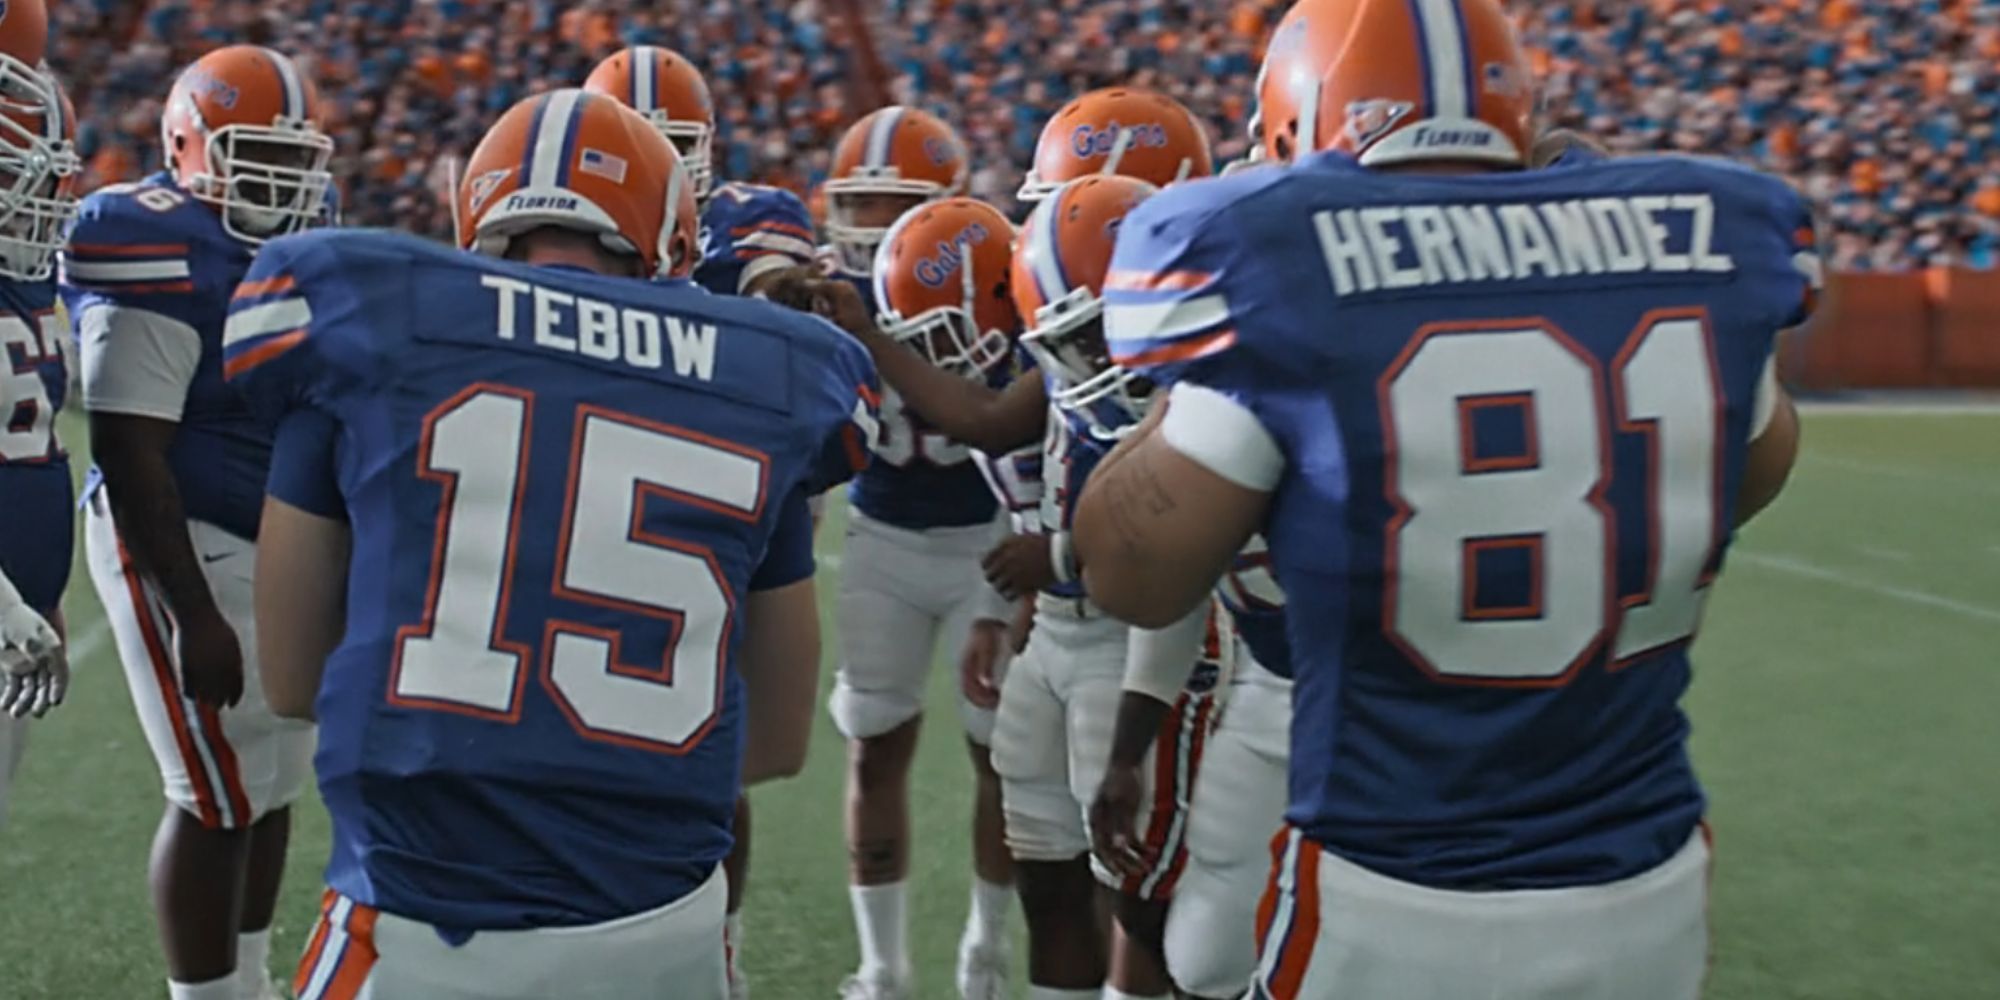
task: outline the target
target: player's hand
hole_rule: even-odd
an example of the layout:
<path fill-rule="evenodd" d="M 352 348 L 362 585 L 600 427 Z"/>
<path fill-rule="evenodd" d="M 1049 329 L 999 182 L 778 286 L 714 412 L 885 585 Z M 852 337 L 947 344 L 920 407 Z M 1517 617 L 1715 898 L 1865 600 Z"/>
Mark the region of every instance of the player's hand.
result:
<path fill-rule="evenodd" d="M 982 560 L 982 568 L 988 582 L 1007 599 L 1015 601 L 1030 595 L 1056 582 L 1048 536 L 1037 534 L 1015 534 L 1001 541 Z"/>
<path fill-rule="evenodd" d="M 1114 761 L 1108 768 L 1090 810 L 1090 825 L 1094 854 L 1108 869 L 1122 877 L 1145 873 L 1156 859 L 1138 835 L 1135 824 L 1142 802 L 1144 790 L 1139 765 L 1122 765 Z"/>
<path fill-rule="evenodd" d="M 772 301 L 791 308 L 821 316 L 850 333 L 859 336 L 875 331 L 872 310 L 853 283 L 821 274 L 811 268 L 797 267 L 773 274 L 764 294 Z"/>
<path fill-rule="evenodd" d="M 68 664 L 61 637 L 46 619 L 25 604 L 15 603 L 0 609 L 0 711 L 16 718 L 32 715 L 39 717 L 64 700 L 69 680 Z"/>
<path fill-rule="evenodd" d="M 979 619 L 971 625 L 959 662 L 961 689 L 967 701 L 976 707 L 988 710 L 996 708 L 1000 699 L 1000 679 L 998 673 L 1009 628 L 1008 623 L 992 619 Z"/>
<path fill-rule="evenodd" d="M 759 277 L 755 288 L 767 299 L 781 306 L 804 312 L 810 312 L 814 285 L 827 277 L 815 266 L 792 265 L 772 271 Z"/>
<path fill-rule="evenodd" d="M 242 651 L 235 633 L 218 611 L 210 611 L 181 620 L 175 636 L 183 691 L 186 696 L 201 704 L 219 707 L 236 705 L 242 698 L 244 684 Z"/>

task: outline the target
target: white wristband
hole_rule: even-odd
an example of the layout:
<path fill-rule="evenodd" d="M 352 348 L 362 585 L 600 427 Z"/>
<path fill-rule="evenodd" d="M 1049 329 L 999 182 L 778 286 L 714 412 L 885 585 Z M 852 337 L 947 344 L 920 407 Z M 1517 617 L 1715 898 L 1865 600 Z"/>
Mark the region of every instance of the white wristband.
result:
<path fill-rule="evenodd" d="M 1069 533 L 1065 531 L 1056 531 L 1049 534 L 1051 566 L 1057 582 L 1065 584 L 1075 582 L 1078 573 Z"/>

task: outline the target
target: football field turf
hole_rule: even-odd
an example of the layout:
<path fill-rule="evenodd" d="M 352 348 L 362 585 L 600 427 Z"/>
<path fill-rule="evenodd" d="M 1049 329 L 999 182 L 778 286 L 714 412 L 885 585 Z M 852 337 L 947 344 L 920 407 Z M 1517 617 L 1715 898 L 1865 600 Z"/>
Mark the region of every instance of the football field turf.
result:
<path fill-rule="evenodd" d="M 1699 762 L 1713 799 L 1715 960 L 1708 995 L 1719 1000 L 1952 1000 L 2000 995 L 2000 412 L 1815 410 L 1806 417 L 1806 449 L 1788 494 L 1740 539 L 1705 622 L 1691 704 Z M 139 732 L 92 588 L 79 563 L 66 603 L 76 665 L 71 701 L 38 727 L 14 791 L 14 823 L 0 834 L 0 1000 L 122 1000 L 165 996 L 145 885 L 147 850 L 160 809 L 156 770 Z M 801 778 L 758 791 L 746 961 L 759 1000 L 827 999 L 855 959 L 841 848 L 842 745 L 822 713 L 809 768 Z M 913 944 L 923 1000 L 950 996 L 953 953 L 965 906 L 970 777 L 950 701 L 955 682 L 940 669 L 931 690 L 932 728 L 914 772 Z M 328 824 L 314 801 L 301 805 L 272 957 L 287 975 L 315 913 Z M 829 674 L 834 646 L 831 596 L 841 529 L 838 511 L 821 531 Z"/>

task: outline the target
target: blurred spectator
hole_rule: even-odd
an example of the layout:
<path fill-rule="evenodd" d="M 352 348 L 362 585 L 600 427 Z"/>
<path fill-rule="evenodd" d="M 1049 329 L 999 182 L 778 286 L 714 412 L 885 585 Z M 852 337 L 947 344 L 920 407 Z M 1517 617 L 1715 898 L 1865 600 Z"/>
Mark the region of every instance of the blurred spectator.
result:
<path fill-rule="evenodd" d="M 1261 41 L 1286 4 L 1275 0 L 839 0 L 161 0 L 123 2 L 61 4 L 52 61 L 79 104 L 88 187 L 156 170 L 159 104 L 179 66 L 216 44 L 250 40 L 300 55 L 318 81 L 341 154 L 336 164 L 350 220 L 443 235 L 449 223 L 441 192 L 451 157 L 463 156 L 498 112 L 534 90 L 578 83 L 596 61 L 623 44 L 666 44 L 707 68 L 721 126 L 714 150 L 722 176 L 811 190 L 823 177 L 839 130 L 865 109 L 852 103 L 851 33 L 840 12 L 866 9 L 876 50 L 889 71 L 888 97 L 934 109 L 960 128 L 980 160 L 972 190 L 1008 209 L 1042 122 L 1071 95 L 1121 81 L 1170 91 L 1209 123 L 1219 163 L 1242 155 Z M 1604 135 L 1619 153 L 1655 150 L 1726 155 L 1790 177 L 1825 208 L 1828 251 L 1836 268 L 1906 268 L 1943 263 L 1993 267 L 2000 238 L 2000 0 L 1513 0 L 1557 123 Z"/>

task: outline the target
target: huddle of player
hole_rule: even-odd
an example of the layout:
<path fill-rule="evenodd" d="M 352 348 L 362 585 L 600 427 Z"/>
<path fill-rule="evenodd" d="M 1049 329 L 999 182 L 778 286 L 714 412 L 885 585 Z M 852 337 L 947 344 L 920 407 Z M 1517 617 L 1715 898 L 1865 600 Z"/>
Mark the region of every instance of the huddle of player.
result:
<path fill-rule="evenodd" d="M 1798 432 L 1770 363 L 1775 332 L 1804 319 L 1818 275 L 1808 209 L 1781 183 L 1707 160 L 1608 159 L 1534 132 L 1535 80 L 1496 0 L 1299 0 L 1274 33 L 1258 83 L 1255 168 L 1215 178 L 1202 126 L 1166 96 L 1130 86 L 1083 94 L 1047 123 L 1022 197 L 1036 206 L 1021 228 L 963 191 L 966 147 L 949 125 L 913 107 L 875 110 L 846 132 L 826 186 L 826 248 L 795 195 L 710 177 L 714 115 L 699 71 L 669 50 L 638 46 L 503 115 L 469 159 L 454 200 L 457 248 L 337 227 L 315 90 L 285 55 L 246 45 L 216 50 L 181 74 L 162 122 L 167 170 L 74 203 L 73 123 L 41 56 L 40 0 L 0 11 L 0 253 L 10 354 L 0 609 L 0 777 L 68 681 L 59 632 L 71 508 L 66 460 L 50 424 L 66 380 L 52 297 L 68 300 L 98 467 L 85 490 L 87 559 L 167 789 L 151 882 L 174 999 L 262 1000 L 289 810 L 312 764 L 335 831 L 322 912 L 293 985 L 299 998 L 738 997 L 751 785 L 803 766 L 820 658 L 812 543 L 819 496 L 851 478 L 832 716 L 849 743 L 846 837 L 861 967 L 839 986 L 844 1000 L 915 996 L 907 942 L 908 787 L 927 675 L 941 637 L 961 671 L 961 713 L 976 782 L 973 892 L 955 979 L 963 998 L 1008 996 L 1007 900 L 1023 901 L 1030 997 L 1685 998 L 1698 995 L 1707 953 L 1702 797 L 1685 753 L 1686 648 L 1732 533 L 1782 488 Z"/>

